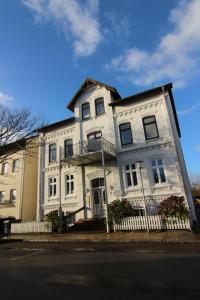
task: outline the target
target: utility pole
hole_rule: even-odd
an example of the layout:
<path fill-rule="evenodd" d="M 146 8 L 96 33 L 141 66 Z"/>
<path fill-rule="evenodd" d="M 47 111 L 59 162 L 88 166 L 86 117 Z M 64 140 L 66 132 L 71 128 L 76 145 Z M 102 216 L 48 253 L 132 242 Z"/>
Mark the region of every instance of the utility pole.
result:
<path fill-rule="evenodd" d="M 103 144 L 101 141 L 102 153 L 102 162 L 103 170 L 104 178 L 105 194 L 105 208 L 106 224 L 106 228 L 108 234 L 110 231 L 109 225 L 108 214 L 108 204 L 107 189 L 106 177 L 105 162 L 105 158 L 104 153 Z"/>
<path fill-rule="evenodd" d="M 143 197 L 144 207 L 146 220 L 147 226 L 147 230 L 148 234 L 150 232 L 149 229 L 149 222 L 147 213 L 146 204 L 146 200 L 144 191 L 144 187 L 142 173 L 142 165 L 143 161 L 139 161 L 135 162 L 137 163 L 140 173 L 141 183 L 141 188 Z"/>
<path fill-rule="evenodd" d="M 61 171 L 62 167 L 61 158 L 61 147 L 59 147 L 59 211 L 58 209 L 59 222 L 58 233 L 61 234 L 62 232 L 62 210 L 61 195 Z"/>

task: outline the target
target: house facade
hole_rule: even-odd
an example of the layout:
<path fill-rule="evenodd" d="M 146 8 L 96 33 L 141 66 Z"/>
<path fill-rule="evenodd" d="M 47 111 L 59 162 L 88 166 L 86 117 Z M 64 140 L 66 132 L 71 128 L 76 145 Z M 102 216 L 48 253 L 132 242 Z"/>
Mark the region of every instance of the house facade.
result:
<path fill-rule="evenodd" d="M 171 195 L 183 196 L 189 208 L 191 219 L 196 220 L 192 197 L 186 168 L 180 142 L 180 131 L 172 93 L 172 84 L 168 84 L 122 99 L 116 89 L 112 87 L 92 79 L 86 79 L 67 106 L 72 111 L 74 116 L 65 120 L 40 128 L 40 143 L 38 177 L 38 193 L 37 220 L 41 221 L 48 212 L 61 208 L 65 213 L 80 210 L 76 215 L 76 219 L 103 218 L 106 213 L 107 204 L 117 199 L 128 199 L 132 204 L 134 209 L 138 210 L 138 214 L 146 214 L 153 215 L 157 213 L 159 203 Z"/>
<path fill-rule="evenodd" d="M 38 137 L 22 140 L 16 143 L 9 144 L 5 146 L 4 155 L 5 158 L 1 161 L 0 166 L 0 219 L 6 219 L 12 218 L 16 220 L 24 222 L 36 220 L 37 194 L 37 186 L 38 164 Z"/>

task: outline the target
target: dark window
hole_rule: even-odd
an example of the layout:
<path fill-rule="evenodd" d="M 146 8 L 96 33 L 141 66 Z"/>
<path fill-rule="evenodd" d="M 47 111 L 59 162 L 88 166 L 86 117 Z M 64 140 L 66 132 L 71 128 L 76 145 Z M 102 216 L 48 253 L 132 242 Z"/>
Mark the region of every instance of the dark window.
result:
<path fill-rule="evenodd" d="M 154 138 L 157 138 L 159 136 L 158 131 L 156 120 L 155 116 L 150 116 L 143 118 L 143 125 L 144 129 L 145 137 L 146 140 Z"/>
<path fill-rule="evenodd" d="M 90 117 L 90 105 L 87 101 L 86 103 L 82 104 L 82 118 L 83 120 L 91 118 Z"/>
<path fill-rule="evenodd" d="M 95 105 L 96 115 L 99 115 L 104 113 L 105 112 L 104 107 L 104 99 L 103 98 L 99 98 L 95 100 Z"/>
<path fill-rule="evenodd" d="M 57 155 L 56 151 L 57 153 L 56 144 L 52 144 L 50 145 L 49 146 L 49 162 L 51 162 L 56 161 Z"/>
<path fill-rule="evenodd" d="M 120 132 L 121 142 L 122 145 L 132 144 L 133 141 L 132 138 L 131 124 L 129 123 L 124 123 L 119 125 Z"/>
<path fill-rule="evenodd" d="M 64 144 L 65 154 L 65 158 L 73 156 L 73 141 L 72 139 L 69 139 L 65 140 Z"/>

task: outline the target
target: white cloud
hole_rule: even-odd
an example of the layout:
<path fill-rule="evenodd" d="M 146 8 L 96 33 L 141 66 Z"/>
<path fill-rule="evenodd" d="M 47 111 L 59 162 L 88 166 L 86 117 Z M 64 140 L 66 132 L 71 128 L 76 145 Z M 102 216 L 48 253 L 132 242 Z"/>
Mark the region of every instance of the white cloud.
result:
<path fill-rule="evenodd" d="M 3 105 L 1 104 L 6 105 L 7 104 L 14 99 L 13 97 L 4 93 L 0 91 L 0 104 Z"/>
<path fill-rule="evenodd" d="M 97 15 L 99 8 L 99 0 L 89 0 L 85 1 L 75 0 L 21 0 L 24 5 L 32 12 L 37 22 L 50 22 L 58 26 L 64 33 L 66 38 L 72 40 L 72 43 L 76 56 L 86 56 L 90 55 L 95 52 L 97 47 L 102 40 L 102 36 L 100 30 L 100 26 L 97 19 Z"/>
<path fill-rule="evenodd" d="M 200 102 L 197 103 L 184 110 L 178 112 L 178 114 L 183 116 L 186 115 L 190 114 L 197 109 L 200 108 Z"/>
<path fill-rule="evenodd" d="M 198 74 L 199 76 L 200 58 L 200 8 L 200 0 L 195 0 L 187 1 L 179 1 L 179 5 L 170 12 L 169 21 L 173 29 L 163 36 L 158 43 L 158 46 L 152 51 L 148 51 L 142 50 L 136 47 L 132 47 L 126 51 L 119 57 L 112 59 L 110 63 L 106 65 L 106 69 L 112 69 L 118 72 L 122 78 L 130 80 L 134 85 L 151 85 L 164 80 L 170 80 L 174 81 L 177 87 L 183 87 L 194 77 Z"/>

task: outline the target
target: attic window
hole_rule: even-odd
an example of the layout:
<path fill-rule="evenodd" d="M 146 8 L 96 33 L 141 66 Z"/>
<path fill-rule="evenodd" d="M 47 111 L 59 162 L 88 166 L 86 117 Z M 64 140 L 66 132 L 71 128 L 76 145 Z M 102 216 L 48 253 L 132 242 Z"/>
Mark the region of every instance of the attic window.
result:
<path fill-rule="evenodd" d="M 89 102 L 85 102 L 87 103 L 82 104 L 82 119 L 85 120 L 90 118 L 90 106 Z"/>

